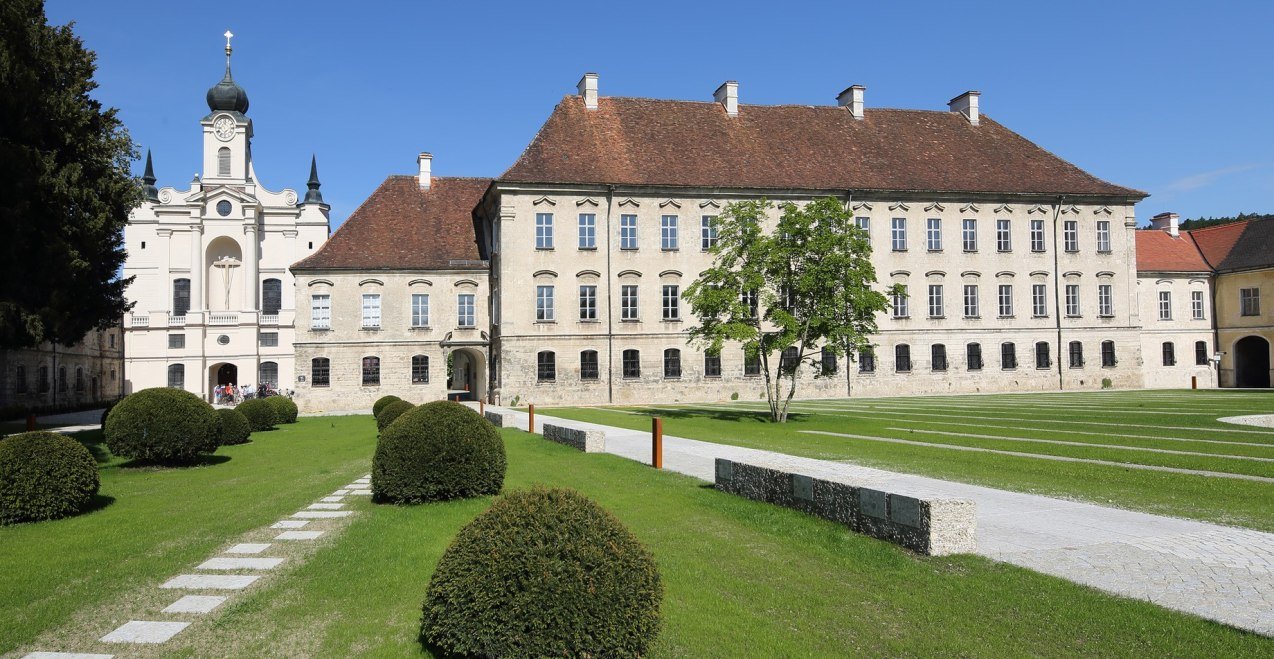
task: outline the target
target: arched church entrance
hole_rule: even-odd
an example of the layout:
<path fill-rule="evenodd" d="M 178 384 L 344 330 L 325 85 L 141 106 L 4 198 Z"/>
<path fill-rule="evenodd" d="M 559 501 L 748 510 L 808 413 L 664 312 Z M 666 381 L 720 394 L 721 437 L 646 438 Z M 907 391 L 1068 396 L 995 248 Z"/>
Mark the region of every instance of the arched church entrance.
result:
<path fill-rule="evenodd" d="M 471 348 L 462 348 L 451 351 L 449 361 L 448 398 L 454 400 L 458 395 L 461 400 L 478 400 L 484 396 L 486 380 L 485 371 L 486 363 L 483 354 L 478 350 Z"/>
<path fill-rule="evenodd" d="M 1234 348 L 1234 355 L 1236 386 L 1242 388 L 1269 388 L 1271 384 L 1270 373 L 1270 345 L 1267 340 L 1259 336 L 1247 336 L 1236 342 Z"/>

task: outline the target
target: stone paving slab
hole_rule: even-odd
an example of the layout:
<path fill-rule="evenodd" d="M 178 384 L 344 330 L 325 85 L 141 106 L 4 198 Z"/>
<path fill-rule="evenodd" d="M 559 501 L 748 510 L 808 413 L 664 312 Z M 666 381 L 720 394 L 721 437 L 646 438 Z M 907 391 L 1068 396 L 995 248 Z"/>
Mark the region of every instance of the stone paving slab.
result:
<path fill-rule="evenodd" d="M 332 492 L 330 496 L 340 496 L 348 494 L 348 489 L 343 488 Z"/>
<path fill-rule="evenodd" d="M 260 578 L 259 575 L 233 575 L 211 574 L 184 574 L 173 578 L 161 585 L 160 588 L 171 589 L 196 589 L 236 590 L 245 588 Z"/>
<path fill-rule="evenodd" d="M 207 560 L 195 568 L 202 570 L 268 570 L 276 567 L 283 562 L 283 558 L 266 557 L 238 558 L 215 557 Z"/>
<path fill-rule="evenodd" d="M 977 553 L 981 555 L 1087 585 L 1114 594 L 1143 600 L 1274 637 L 1274 534 L 1192 520 L 1182 519 L 881 470 L 843 462 L 815 459 L 664 435 L 664 468 L 713 482 L 717 457 L 860 486 L 872 486 L 917 497 L 946 497 L 974 499 L 977 509 Z M 650 433 L 536 414 L 537 431 L 544 422 L 606 432 L 606 452 L 651 464 Z M 488 409 L 517 413 L 525 427 L 526 412 L 488 405 Z"/>
<path fill-rule="evenodd" d="M 232 554 L 258 554 L 270 547 L 270 543 L 239 543 L 227 549 L 225 553 Z"/>
<path fill-rule="evenodd" d="M 325 532 L 321 531 L 284 531 L 275 537 L 275 540 L 312 540 L 321 536 Z"/>
<path fill-rule="evenodd" d="M 368 496 L 372 495 L 372 491 L 365 489 L 360 489 L 358 490 L 350 490 L 349 493 L 351 495 L 364 496 Z"/>
<path fill-rule="evenodd" d="M 338 510 L 344 507 L 344 504 L 340 503 L 314 503 L 307 506 L 307 509 L 312 510 Z"/>
<path fill-rule="evenodd" d="M 320 501 L 326 503 L 338 503 L 344 500 L 344 495 L 332 495 L 321 498 Z"/>
<path fill-rule="evenodd" d="M 110 654 L 87 653 L 57 652 L 38 651 L 25 654 L 22 659 L 113 659 L 114 655 Z"/>
<path fill-rule="evenodd" d="M 304 519 L 314 519 L 337 518 L 351 515 L 353 511 L 343 510 L 336 511 L 334 510 L 303 510 L 294 514 L 293 517 Z"/>
<path fill-rule="evenodd" d="M 187 613 L 200 614 L 210 612 L 225 601 L 227 597 L 219 596 L 187 595 L 182 597 L 161 611 L 163 613 Z"/>
<path fill-rule="evenodd" d="M 165 642 L 187 627 L 191 623 L 185 622 L 159 621 L 130 621 L 101 638 L 101 642 L 116 643 L 132 643 L 157 644 Z"/>
<path fill-rule="evenodd" d="M 311 522 L 307 520 L 282 520 L 271 525 L 271 528 L 278 529 L 296 529 L 305 527 Z"/>

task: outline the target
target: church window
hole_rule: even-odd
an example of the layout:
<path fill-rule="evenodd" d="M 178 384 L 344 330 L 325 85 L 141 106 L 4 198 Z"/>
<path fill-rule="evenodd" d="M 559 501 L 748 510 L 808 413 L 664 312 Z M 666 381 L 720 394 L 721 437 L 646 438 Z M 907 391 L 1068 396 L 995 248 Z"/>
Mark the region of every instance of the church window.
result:
<path fill-rule="evenodd" d="M 173 364 L 168 366 L 168 387 L 180 389 L 184 388 L 184 364 Z"/>
<path fill-rule="evenodd" d="M 185 317 L 190 307 L 190 280 L 187 278 L 179 278 L 174 280 L 173 285 L 173 311 L 172 315 L 175 317 Z"/>
<path fill-rule="evenodd" d="M 220 200 L 216 206 L 216 211 L 220 216 L 225 217 L 229 216 L 232 210 L 232 204 L 226 200 Z"/>
<path fill-rule="evenodd" d="M 231 150 L 227 147 L 221 147 L 218 151 L 218 176 L 223 177 L 229 177 L 231 174 Z"/>
<path fill-rule="evenodd" d="M 265 315 L 278 315 L 281 308 L 281 299 L 282 293 L 281 280 L 272 278 L 262 281 L 262 313 Z"/>

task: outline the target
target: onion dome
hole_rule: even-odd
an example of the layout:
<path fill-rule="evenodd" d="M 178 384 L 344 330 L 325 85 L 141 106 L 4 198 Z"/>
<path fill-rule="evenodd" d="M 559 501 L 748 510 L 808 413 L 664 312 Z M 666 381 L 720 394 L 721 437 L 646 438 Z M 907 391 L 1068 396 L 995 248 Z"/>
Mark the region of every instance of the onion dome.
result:
<path fill-rule="evenodd" d="M 231 34 L 227 32 L 227 44 L 225 48 L 226 58 L 226 70 L 223 79 L 208 91 L 206 99 L 211 111 L 233 111 L 245 114 L 250 106 L 246 91 L 234 82 L 231 74 L 230 59 L 232 50 L 229 41 Z"/>

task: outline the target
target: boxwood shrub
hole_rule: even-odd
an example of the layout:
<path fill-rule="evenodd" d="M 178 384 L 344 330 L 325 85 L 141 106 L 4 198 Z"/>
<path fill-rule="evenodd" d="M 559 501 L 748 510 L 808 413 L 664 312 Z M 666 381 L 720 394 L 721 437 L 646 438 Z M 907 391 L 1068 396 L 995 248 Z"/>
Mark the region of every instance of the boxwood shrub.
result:
<path fill-rule="evenodd" d="M 266 397 L 265 401 L 273 407 L 277 418 L 277 422 L 281 424 L 291 424 L 297 422 L 298 408 L 294 401 L 285 396 L 279 395 Z"/>
<path fill-rule="evenodd" d="M 372 488 L 374 500 L 381 502 L 413 503 L 495 494 L 502 488 L 507 465 L 502 437 L 493 425 L 468 407 L 451 401 L 437 401 L 412 408 L 403 413 L 380 434 L 373 459 Z"/>
<path fill-rule="evenodd" d="M 46 431 L 35 431 L 13 435 L 0 440 L 0 523 L 6 524 L 59 518 L 79 512 L 99 490 L 98 467 L 90 451 L 78 442 L 64 435 Z"/>
<path fill-rule="evenodd" d="M 223 408 L 214 410 L 218 421 L 218 440 L 221 445 L 233 445 L 247 443 L 251 433 L 251 426 L 249 420 L 240 412 L 236 409 Z"/>
<path fill-rule="evenodd" d="M 390 403 L 383 407 L 380 413 L 376 417 L 378 431 L 382 431 L 402 414 L 415 406 L 409 402 L 403 400 L 399 400 Z"/>
<path fill-rule="evenodd" d="M 508 493 L 460 531 L 439 562 L 426 591 L 420 639 L 425 647 L 449 656 L 637 657 L 646 655 L 659 630 L 663 587 L 653 556 L 619 520 L 577 491 L 539 488 Z"/>
<path fill-rule="evenodd" d="M 219 444 L 216 417 L 211 406 L 193 393 L 173 388 L 150 388 L 133 393 L 123 399 L 108 413 L 105 431 L 106 444 L 112 453 L 122 457 L 163 462 L 191 462 L 201 454 L 214 452 Z"/>
<path fill-rule="evenodd" d="M 399 397 L 392 395 L 386 395 L 376 400 L 373 405 L 372 412 L 374 417 L 378 417 L 380 413 L 386 405 L 401 400 Z"/>
<path fill-rule="evenodd" d="M 264 399 L 253 398 L 242 401 L 235 409 L 247 418 L 252 432 L 272 430 L 279 421 L 275 407 Z"/>

